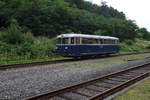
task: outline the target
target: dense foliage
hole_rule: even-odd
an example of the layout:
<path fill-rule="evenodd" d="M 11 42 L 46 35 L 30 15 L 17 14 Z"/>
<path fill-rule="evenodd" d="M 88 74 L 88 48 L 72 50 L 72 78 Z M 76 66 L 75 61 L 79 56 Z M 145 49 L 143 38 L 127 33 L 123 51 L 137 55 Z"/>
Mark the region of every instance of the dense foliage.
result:
<path fill-rule="evenodd" d="M 116 18 L 125 19 L 125 14 L 123 12 L 119 12 L 115 9 L 111 7 L 108 7 L 106 3 L 107 2 L 102 2 L 102 6 L 99 6 L 95 4 L 89 3 L 91 2 L 86 2 L 83 0 L 64 0 L 68 2 L 69 2 L 70 5 L 74 7 L 76 7 L 80 9 L 86 10 L 92 13 L 96 13 L 97 14 L 102 15 L 107 18 L 111 18 L 112 17 Z"/>
<path fill-rule="evenodd" d="M 131 20 L 127 20 L 124 13 L 118 11 L 112 7 L 110 7 L 104 2 L 102 2 L 102 6 L 99 6 L 83 0 L 31 0 L 0 0 L 0 26 L 1 28 L 5 27 L 5 28 L 9 26 L 15 18 L 16 22 L 17 21 L 24 32 L 28 32 L 28 31 L 32 32 L 34 36 L 46 36 L 51 38 L 54 37 L 59 34 L 70 32 L 78 32 L 86 34 L 93 34 L 98 32 L 100 34 L 114 36 L 121 38 L 121 40 L 129 39 L 133 39 L 138 36 L 139 37 L 147 38 L 147 34 L 149 37 L 149 32 L 145 29 L 139 29 L 139 28 L 135 23 L 135 22 Z"/>
<path fill-rule="evenodd" d="M 129 41 L 127 40 L 135 41 L 137 37 L 142 40 L 150 40 L 150 32 L 145 28 L 139 28 L 133 20 L 127 19 L 124 13 L 118 11 L 112 7 L 108 6 L 106 2 L 102 2 L 101 6 L 99 6 L 83 0 L 0 0 L 0 55 L 1 59 L 6 56 L 9 58 L 18 56 L 26 59 L 33 58 L 45 57 L 49 57 L 53 56 L 52 49 L 54 48 L 56 35 L 64 33 L 72 32 L 76 32 L 86 34 L 94 34 L 101 35 L 114 36 L 119 37 L 121 41 Z"/>

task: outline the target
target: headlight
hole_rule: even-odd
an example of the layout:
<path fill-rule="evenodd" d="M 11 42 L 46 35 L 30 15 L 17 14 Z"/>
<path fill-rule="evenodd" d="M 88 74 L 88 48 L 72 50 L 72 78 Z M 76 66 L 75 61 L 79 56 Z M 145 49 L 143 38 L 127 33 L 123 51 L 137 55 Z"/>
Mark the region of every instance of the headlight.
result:
<path fill-rule="evenodd" d="M 55 50 L 59 49 L 57 48 L 59 47 L 55 47 Z"/>
<path fill-rule="evenodd" d="M 65 49 L 68 49 L 68 47 L 65 47 Z"/>

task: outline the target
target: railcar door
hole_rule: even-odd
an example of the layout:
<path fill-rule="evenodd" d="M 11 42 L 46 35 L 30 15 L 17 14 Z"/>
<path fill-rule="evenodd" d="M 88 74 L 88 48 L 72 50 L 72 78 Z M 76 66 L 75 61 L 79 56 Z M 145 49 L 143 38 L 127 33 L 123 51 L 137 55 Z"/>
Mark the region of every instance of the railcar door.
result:
<path fill-rule="evenodd" d="M 78 37 L 73 38 L 75 39 L 75 53 L 76 57 L 80 57 L 81 55 L 81 50 L 80 46 L 81 42 L 81 38 L 79 37 Z"/>

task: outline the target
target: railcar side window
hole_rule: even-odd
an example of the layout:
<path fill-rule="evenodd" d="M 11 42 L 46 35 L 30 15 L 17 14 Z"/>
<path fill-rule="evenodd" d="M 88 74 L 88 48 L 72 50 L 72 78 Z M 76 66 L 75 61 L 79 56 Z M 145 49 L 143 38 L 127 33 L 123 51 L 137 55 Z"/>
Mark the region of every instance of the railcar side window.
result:
<path fill-rule="evenodd" d="M 113 44 L 113 41 L 115 40 L 110 40 L 110 44 Z"/>
<path fill-rule="evenodd" d="M 92 39 L 92 44 L 98 44 L 98 39 Z"/>
<path fill-rule="evenodd" d="M 112 40 L 112 44 L 115 44 L 115 40 Z"/>
<path fill-rule="evenodd" d="M 88 38 L 82 38 L 82 44 L 98 44 L 99 42 L 99 40 L 98 39 Z"/>
<path fill-rule="evenodd" d="M 116 45 L 118 43 L 116 39 L 115 42 Z"/>
<path fill-rule="evenodd" d="M 119 44 L 119 40 L 117 40 L 117 44 Z"/>
<path fill-rule="evenodd" d="M 80 44 L 80 38 L 78 36 L 76 39 L 76 44 Z"/>
<path fill-rule="evenodd" d="M 74 38 L 71 38 L 71 44 L 74 44 Z"/>
<path fill-rule="evenodd" d="M 68 44 L 69 38 L 62 38 L 62 44 Z"/>
<path fill-rule="evenodd" d="M 109 42 L 110 40 L 109 44 L 113 44 L 113 40 L 110 39 Z"/>
<path fill-rule="evenodd" d="M 103 44 L 106 44 L 106 39 L 104 39 L 103 42 Z"/>
<path fill-rule="evenodd" d="M 82 44 L 118 44 L 119 41 L 118 40 L 110 39 L 100 39 L 86 38 L 82 38 Z"/>
<path fill-rule="evenodd" d="M 99 42 L 99 44 L 103 44 L 103 39 L 100 39 Z"/>
<path fill-rule="evenodd" d="M 116 44 L 116 40 L 113 40 L 113 44 Z"/>
<path fill-rule="evenodd" d="M 94 44 L 94 39 L 88 39 L 87 44 Z"/>
<path fill-rule="evenodd" d="M 107 41 L 107 44 L 111 44 L 111 40 L 109 38 Z"/>
<path fill-rule="evenodd" d="M 87 44 L 93 44 L 93 39 L 88 39 Z"/>
<path fill-rule="evenodd" d="M 88 41 L 87 43 L 88 39 L 86 38 L 82 38 L 82 44 L 88 44 Z"/>
<path fill-rule="evenodd" d="M 112 40 L 112 44 L 115 44 L 115 40 Z"/>

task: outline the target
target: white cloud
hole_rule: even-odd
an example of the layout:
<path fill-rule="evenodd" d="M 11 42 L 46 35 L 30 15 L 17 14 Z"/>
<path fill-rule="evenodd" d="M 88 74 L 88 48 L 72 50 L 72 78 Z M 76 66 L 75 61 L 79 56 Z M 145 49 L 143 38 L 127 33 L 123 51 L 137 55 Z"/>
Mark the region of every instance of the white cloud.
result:
<path fill-rule="evenodd" d="M 150 8 L 149 3 L 150 5 L 150 0 L 104 0 L 102 1 L 106 1 L 108 5 L 110 5 L 120 11 L 124 12 L 126 14 L 127 18 L 137 21 L 135 22 L 141 27 L 146 27 L 150 32 L 150 14 L 149 12 Z M 103 0 L 85 0 L 88 1 L 92 1 L 93 3 L 100 4 L 100 2 Z"/>

